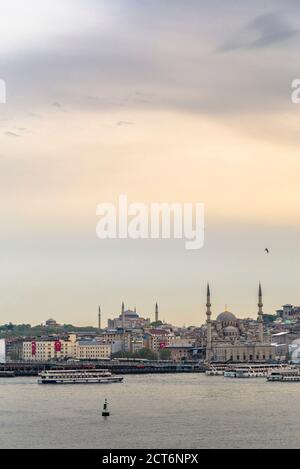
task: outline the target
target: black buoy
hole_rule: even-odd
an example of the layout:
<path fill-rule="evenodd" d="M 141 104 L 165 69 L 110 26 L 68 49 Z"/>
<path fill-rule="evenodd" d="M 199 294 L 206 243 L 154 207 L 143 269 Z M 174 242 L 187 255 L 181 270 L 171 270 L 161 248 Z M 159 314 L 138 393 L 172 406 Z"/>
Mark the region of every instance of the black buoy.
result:
<path fill-rule="evenodd" d="M 110 414 L 108 410 L 108 407 L 107 400 L 106 398 L 103 406 L 102 416 L 104 417 L 108 417 Z"/>

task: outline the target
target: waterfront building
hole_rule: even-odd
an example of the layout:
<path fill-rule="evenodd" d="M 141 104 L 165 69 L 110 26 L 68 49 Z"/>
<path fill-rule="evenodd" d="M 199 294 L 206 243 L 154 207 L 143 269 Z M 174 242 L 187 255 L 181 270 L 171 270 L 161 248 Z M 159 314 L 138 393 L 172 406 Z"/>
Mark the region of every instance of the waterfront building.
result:
<path fill-rule="evenodd" d="M 272 343 L 276 348 L 276 358 L 279 360 L 290 360 L 295 359 L 295 346 L 296 344 L 298 349 L 298 343 L 300 339 L 300 328 L 293 327 L 282 327 L 282 330 L 279 332 L 274 332 L 271 337 Z"/>
<path fill-rule="evenodd" d="M 193 359 L 193 352 L 194 348 L 192 344 L 180 345 L 175 343 L 175 344 L 170 345 L 165 347 L 165 349 L 170 351 L 171 353 L 170 360 L 177 362 L 187 361 Z"/>
<path fill-rule="evenodd" d="M 210 288 L 208 284 L 207 290 L 206 313 L 206 325 L 200 328 L 199 335 L 198 346 L 204 346 L 206 350 L 206 361 L 209 362 L 213 361 L 224 362 L 232 361 L 237 362 L 251 362 L 258 361 L 263 362 L 275 359 L 276 352 L 275 347 L 271 345 L 270 337 L 266 338 L 264 334 L 262 292 L 261 285 L 259 285 L 258 300 L 258 320 L 256 321 L 237 319 L 234 314 L 226 310 L 217 316 L 217 320 L 212 320 L 211 303 Z"/>
<path fill-rule="evenodd" d="M 0 363 L 6 363 L 6 343 L 5 339 L 0 339 Z"/>
<path fill-rule="evenodd" d="M 112 349 L 112 345 L 107 343 L 100 342 L 96 340 L 81 340 L 76 342 L 75 351 L 75 358 L 82 360 L 95 360 L 108 359 L 111 357 Z"/>
<path fill-rule="evenodd" d="M 185 336 L 175 336 L 173 342 L 172 340 L 172 345 L 181 346 L 192 346 L 194 347 L 196 343 L 196 339 L 195 337 Z"/>
<path fill-rule="evenodd" d="M 43 339 L 27 341 L 23 341 L 22 352 L 22 359 L 25 361 L 51 361 L 67 359 L 98 360 L 110 358 L 113 351 L 117 351 L 118 349 L 117 345 L 112 342 L 104 342 L 101 340 L 94 338 L 83 338 L 74 334 L 70 334 L 67 340 L 57 339 Z"/>
<path fill-rule="evenodd" d="M 149 349 L 156 353 L 168 346 L 174 341 L 175 337 L 174 333 L 170 330 L 160 329 L 155 329 L 148 329 L 144 336 L 144 347 Z"/>
<path fill-rule="evenodd" d="M 300 365 L 300 338 L 297 339 L 293 340 L 291 344 L 289 346 L 289 357 L 292 362 L 292 363 Z"/>
<path fill-rule="evenodd" d="M 281 307 L 283 308 L 276 311 L 278 317 L 279 317 L 284 321 L 292 321 L 296 320 L 296 321 L 300 319 L 300 306 L 295 306 L 291 304 L 286 304 Z"/>
<path fill-rule="evenodd" d="M 142 335 L 134 335 L 131 339 L 131 353 L 135 353 L 140 351 L 140 350 L 144 348 L 144 339 Z"/>
<path fill-rule="evenodd" d="M 131 352 L 131 335 L 132 337 L 131 331 L 125 331 L 121 328 L 119 329 L 109 329 L 101 332 L 98 337 L 104 342 L 112 345 L 112 354 L 120 351 Z"/>
<path fill-rule="evenodd" d="M 63 359 L 72 358 L 76 358 L 76 335 L 71 333 L 68 340 L 52 339 L 43 339 L 27 341 L 23 341 L 23 350 L 22 357 L 24 361 L 47 361 Z"/>
<path fill-rule="evenodd" d="M 24 339 L 22 339 L 18 337 L 14 338 L 12 338 L 6 339 L 6 360 L 10 362 L 12 362 L 21 361 L 23 357 L 23 345 Z"/>

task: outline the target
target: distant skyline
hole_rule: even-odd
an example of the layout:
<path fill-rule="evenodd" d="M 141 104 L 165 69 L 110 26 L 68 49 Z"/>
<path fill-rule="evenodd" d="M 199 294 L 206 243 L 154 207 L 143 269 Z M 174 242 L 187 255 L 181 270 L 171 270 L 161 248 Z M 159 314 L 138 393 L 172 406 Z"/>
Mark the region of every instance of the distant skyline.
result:
<path fill-rule="evenodd" d="M 257 317 L 257 284 L 262 281 L 264 313 L 273 313 L 284 303 L 299 304 L 300 254 L 299 240 L 300 172 L 300 106 L 291 103 L 291 82 L 300 77 L 299 60 L 300 32 L 299 22 L 300 4 L 295 0 L 273 0 L 244 2 L 213 0 L 162 1 L 108 0 L 12 0 L 2 5 L 0 36 L 0 78 L 6 81 L 8 103 L 0 105 L 0 242 L 0 323 L 10 322 L 38 324 L 52 317 L 61 322 L 97 326 L 97 305 L 101 305 L 103 324 L 120 309 L 121 302 L 154 318 L 155 302 L 160 304 L 160 317 L 174 324 L 202 324 L 205 320 L 205 288 L 210 281 L 213 318 L 227 307 L 238 317 Z M 96 205 L 103 202 L 116 202 L 120 194 L 127 194 L 131 202 L 203 202 L 205 206 L 205 244 L 199 251 L 185 251 L 181 240 L 99 240 L 96 236 Z"/>

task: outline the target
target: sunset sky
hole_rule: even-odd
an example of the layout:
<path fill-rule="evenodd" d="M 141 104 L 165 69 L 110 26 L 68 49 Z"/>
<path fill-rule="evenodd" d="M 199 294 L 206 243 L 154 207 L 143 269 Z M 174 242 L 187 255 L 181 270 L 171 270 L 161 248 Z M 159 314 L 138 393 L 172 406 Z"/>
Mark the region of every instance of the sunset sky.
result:
<path fill-rule="evenodd" d="M 7 104 L 0 104 L 0 240 L 0 323 L 10 322 L 42 323 L 51 316 L 61 323 L 97 324 L 98 303 L 103 310 L 103 322 L 119 313 L 121 302 L 147 317 L 154 317 L 155 301 L 159 302 L 161 319 L 178 325 L 201 324 L 205 317 L 205 291 L 207 280 L 211 286 L 213 318 L 226 307 L 239 317 L 256 316 L 258 281 L 263 282 L 264 312 L 272 313 L 284 303 L 299 304 L 300 255 L 299 240 L 300 176 L 300 106 L 291 102 L 291 82 L 300 77 L 299 58 L 300 42 L 299 1 L 171 0 L 11 0 L 1 5 L 0 30 L 0 77 L 7 85 Z M 119 194 L 127 194 L 129 202 L 203 202 L 205 206 L 205 245 L 200 251 L 186 251 L 182 240 L 99 240 L 96 236 L 96 206 L 102 202 L 117 202 Z"/>

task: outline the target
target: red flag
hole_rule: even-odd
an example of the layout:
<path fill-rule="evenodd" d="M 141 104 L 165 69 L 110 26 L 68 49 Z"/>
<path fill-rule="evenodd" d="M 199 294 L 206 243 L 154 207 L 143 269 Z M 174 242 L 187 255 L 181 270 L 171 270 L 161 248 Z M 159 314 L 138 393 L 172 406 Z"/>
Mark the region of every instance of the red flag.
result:
<path fill-rule="evenodd" d="M 57 352 L 61 352 L 61 343 L 58 339 L 57 341 L 56 339 L 54 347 L 56 353 Z"/>
<path fill-rule="evenodd" d="M 160 349 L 164 349 L 166 347 L 166 343 L 160 343 L 159 346 Z"/>
<path fill-rule="evenodd" d="M 32 355 L 35 356 L 36 354 L 36 343 L 34 340 L 31 345 L 32 349 Z"/>
<path fill-rule="evenodd" d="M 59 341 L 55 341 L 55 352 L 61 352 L 61 342 Z"/>

